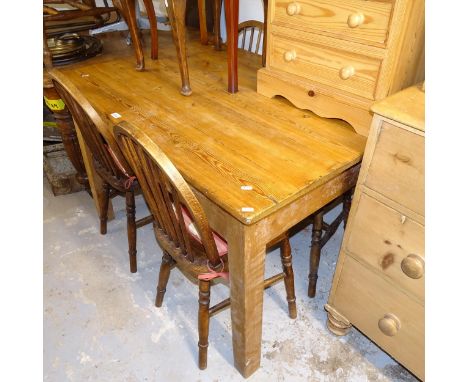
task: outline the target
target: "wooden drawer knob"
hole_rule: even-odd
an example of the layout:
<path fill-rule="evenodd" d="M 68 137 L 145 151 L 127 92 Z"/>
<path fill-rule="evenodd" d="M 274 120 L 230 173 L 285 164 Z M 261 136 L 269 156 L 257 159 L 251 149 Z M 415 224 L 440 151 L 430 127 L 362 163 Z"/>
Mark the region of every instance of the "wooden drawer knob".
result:
<path fill-rule="evenodd" d="M 290 62 L 296 59 L 296 54 L 295 50 L 290 50 L 292 51 L 286 51 L 284 54 L 284 59 L 286 62 Z"/>
<path fill-rule="evenodd" d="M 288 4 L 286 11 L 288 15 L 292 16 L 297 15 L 300 13 L 301 9 L 301 7 L 299 3 L 295 2 L 292 2 Z"/>
<path fill-rule="evenodd" d="M 353 66 L 346 66 L 341 69 L 339 73 L 340 77 L 344 80 L 346 80 L 350 78 L 355 74 L 355 70 Z"/>
<path fill-rule="evenodd" d="M 348 17 L 347 23 L 350 28 L 355 28 L 359 26 L 364 22 L 365 16 L 361 12 L 357 12 L 357 13 L 350 14 Z"/>
<path fill-rule="evenodd" d="M 413 279 L 417 279 L 421 278 L 424 274 L 425 266 L 425 260 L 421 256 L 414 254 L 410 254 L 401 261 L 401 268 L 404 274 Z"/>
<path fill-rule="evenodd" d="M 379 328 L 385 335 L 390 336 L 395 336 L 398 332 L 400 330 L 401 326 L 400 320 L 394 314 L 388 313 L 383 316 L 384 317 L 379 320 L 378 324 Z"/>

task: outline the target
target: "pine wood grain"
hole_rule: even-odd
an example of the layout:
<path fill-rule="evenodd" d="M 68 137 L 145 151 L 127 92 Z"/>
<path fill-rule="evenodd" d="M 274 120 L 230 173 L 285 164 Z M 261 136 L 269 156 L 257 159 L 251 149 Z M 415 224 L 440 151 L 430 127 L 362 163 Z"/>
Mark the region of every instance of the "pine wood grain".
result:
<path fill-rule="evenodd" d="M 366 138 L 356 135 L 347 123 L 336 120 L 325 120 L 307 111 L 296 110 L 285 100 L 270 100 L 255 93 L 255 70 L 261 66 L 260 57 L 239 51 L 240 94 L 230 95 L 223 89 L 225 60 L 223 53 L 213 52 L 211 48 L 194 44 L 189 46 L 193 96 L 187 99 L 180 97 L 177 86 L 178 80 L 175 56 L 166 37 L 161 32 L 160 59 L 140 74 L 127 70 L 128 56 L 116 53 L 102 56 L 88 62 L 54 71 L 56 76 L 72 82 L 89 101 L 100 116 L 110 124 L 118 122 L 109 115 L 115 112 L 136 126 L 146 125 L 150 136 L 160 145 L 191 185 L 219 202 L 222 207 L 241 221 L 251 223 L 290 202 L 296 196 L 314 188 L 360 161 Z M 241 190 L 241 185 L 250 185 L 254 189 L 248 192 Z M 254 212 L 242 212 L 242 207 L 252 207 Z M 127 54 L 129 49 L 121 49 Z"/>
<path fill-rule="evenodd" d="M 424 80 L 424 28 L 425 22 L 424 15 L 425 5 L 424 0 L 376 0 L 372 1 L 352 0 L 304 0 L 298 1 L 276 0 L 269 9 L 268 18 L 267 54 L 266 67 L 258 73 L 258 93 L 271 97 L 282 95 L 299 107 L 311 110 L 324 117 L 342 118 L 350 123 L 359 134 L 368 135 L 370 126 L 369 109 L 373 100 L 380 100 L 404 88 Z M 287 62 L 283 59 L 286 52 L 295 52 L 296 58 Z"/>
<path fill-rule="evenodd" d="M 143 130 L 164 152 L 175 165 L 191 187 L 206 212 L 210 226 L 228 240 L 231 277 L 231 309 L 234 361 L 237 368 L 244 377 L 250 376 L 260 365 L 262 328 L 263 280 L 265 249 L 268 243 L 288 229 L 352 188 L 356 183 L 366 138 L 355 133 L 349 124 L 340 120 L 321 118 L 309 111 L 299 110 L 283 99 L 269 99 L 256 92 L 256 74 L 261 65 L 261 57 L 239 50 L 239 93 L 231 94 L 226 91 L 226 54 L 200 44 L 197 35 L 188 34 L 188 56 L 193 94 L 189 98 L 179 95 L 179 73 L 176 54 L 169 34 L 160 32 L 159 59 L 148 63 L 144 72 L 136 72 L 129 66 L 133 51 L 115 36 L 105 40 L 106 51 L 103 55 L 75 65 L 54 70 L 51 75 L 77 97 L 84 97 L 89 103 L 89 114 L 106 123 L 110 131 L 114 125 L 125 120 Z M 111 113 L 120 113 L 120 118 L 111 117 Z M 243 190 L 241 186 L 251 186 L 252 190 Z"/>
<path fill-rule="evenodd" d="M 270 64 L 271 68 L 281 70 L 324 83 L 324 84 L 368 98 L 373 99 L 381 62 L 377 59 L 370 58 L 366 55 L 351 53 L 345 50 L 333 49 L 312 43 L 304 43 L 299 40 L 284 36 L 271 33 L 270 36 L 271 41 L 270 46 Z M 350 79 L 343 79 L 339 77 L 340 70 L 350 65 L 357 71 Z M 294 51 L 296 55 L 295 59 L 289 62 L 285 60 L 285 53 Z"/>
<path fill-rule="evenodd" d="M 424 171 L 424 93 L 419 85 L 400 92 L 377 104 L 369 136 L 342 246 L 338 260 L 328 303 L 325 307 L 329 313 L 328 325 L 331 331 L 339 335 L 345 334 L 350 325 L 354 325 L 410 370 L 419 378 L 424 380 L 424 307 L 425 303 L 424 274 Z"/>
<path fill-rule="evenodd" d="M 415 254 L 424 258 L 424 226 L 407 217 L 402 220 L 402 214 L 379 201 L 362 193 L 355 203 L 358 205 L 356 214 L 353 221 L 353 227 L 347 245 L 347 249 L 357 259 L 368 264 L 402 287 L 403 292 L 417 298 L 420 304 L 424 306 L 424 287 L 425 279 L 424 275 L 416 280 L 402 274 L 401 263 L 409 254 Z"/>
<path fill-rule="evenodd" d="M 419 85 L 409 87 L 378 102 L 371 107 L 371 110 L 375 113 L 383 116 L 397 122 L 403 123 L 418 130 L 425 131 L 425 94 L 423 88 L 423 84 L 417 84 Z"/>
<path fill-rule="evenodd" d="M 286 11 L 289 4 L 294 2 L 290 0 L 274 0 L 272 4 L 272 24 L 288 26 L 296 29 L 308 31 L 330 36 L 378 46 L 384 46 L 387 38 L 390 18 L 392 11 L 392 1 L 373 1 L 351 0 L 346 1 L 340 0 L 313 0 L 293 1 L 301 6 L 298 14 L 290 16 Z M 364 16 L 363 24 L 358 27 L 350 28 L 347 23 L 349 16 L 360 11 Z"/>
<path fill-rule="evenodd" d="M 339 308 L 339 312 L 393 356 L 424 381 L 424 346 L 425 342 L 424 333 L 424 306 L 415 303 L 406 295 L 365 267 L 361 266 L 356 260 L 347 255 L 337 291 L 334 300 L 334 306 Z M 400 329 L 392 336 L 385 335 L 379 327 L 379 321 L 390 312 L 397 317 L 400 322 Z"/>

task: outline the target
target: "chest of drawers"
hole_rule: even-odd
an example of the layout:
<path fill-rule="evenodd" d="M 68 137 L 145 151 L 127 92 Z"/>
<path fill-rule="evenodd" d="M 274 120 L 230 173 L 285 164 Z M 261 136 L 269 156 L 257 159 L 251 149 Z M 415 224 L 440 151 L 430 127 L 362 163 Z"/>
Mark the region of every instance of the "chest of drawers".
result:
<path fill-rule="evenodd" d="M 352 125 L 359 134 L 368 135 L 371 119 L 370 106 L 376 101 L 424 79 L 424 0 L 271 0 L 268 9 L 268 41 L 266 67 L 260 70 L 257 77 L 257 92 L 270 97 L 281 94 L 298 107 L 310 110 L 323 117 L 344 119 Z"/>
<path fill-rule="evenodd" d="M 336 334 L 343 335 L 351 325 L 355 326 L 421 379 L 424 379 L 424 214 L 424 175 L 425 171 L 424 156 L 424 93 L 419 86 L 413 86 L 389 97 L 373 106 L 374 116 L 348 221 L 328 303 L 325 308 L 328 312 L 328 328 Z"/>

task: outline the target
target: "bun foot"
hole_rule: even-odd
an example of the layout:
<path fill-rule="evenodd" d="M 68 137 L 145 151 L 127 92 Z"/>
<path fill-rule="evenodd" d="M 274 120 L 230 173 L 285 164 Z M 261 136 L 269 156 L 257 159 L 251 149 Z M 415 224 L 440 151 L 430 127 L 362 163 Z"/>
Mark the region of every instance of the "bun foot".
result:
<path fill-rule="evenodd" d="M 330 331 L 334 334 L 338 336 L 342 336 L 347 334 L 352 326 L 350 322 L 343 316 L 339 313 L 332 307 L 326 303 L 325 308 L 328 314 L 327 326 Z"/>

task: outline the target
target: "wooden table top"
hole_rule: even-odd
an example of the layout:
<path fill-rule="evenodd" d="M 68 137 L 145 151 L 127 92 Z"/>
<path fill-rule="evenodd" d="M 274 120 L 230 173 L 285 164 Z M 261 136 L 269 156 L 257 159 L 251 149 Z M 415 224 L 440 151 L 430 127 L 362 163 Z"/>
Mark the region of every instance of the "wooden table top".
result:
<path fill-rule="evenodd" d="M 159 59 L 152 62 L 146 49 L 146 72 L 135 72 L 133 49 L 127 46 L 121 34 L 115 32 L 104 38 L 104 51 L 102 55 L 74 65 L 55 69 L 50 73 L 64 85 L 71 84 L 87 99 L 101 118 L 111 127 L 123 119 L 143 129 L 165 152 L 191 185 L 244 224 L 251 224 L 289 203 L 351 167 L 362 159 L 366 138 L 355 133 L 347 123 L 339 120 L 320 118 L 311 112 L 298 109 L 282 98 L 270 99 L 256 93 L 256 72 L 261 66 L 261 56 L 239 52 L 239 93 L 231 94 L 226 91 L 226 51 L 216 52 L 212 47 L 200 45 L 197 34 L 189 32 L 187 40 L 190 77 L 193 93 L 189 98 L 179 94 L 180 80 L 175 50 L 169 33 L 159 32 Z M 121 118 L 112 118 L 111 113 L 120 113 Z M 251 186 L 252 190 L 246 190 L 244 186 Z"/>

